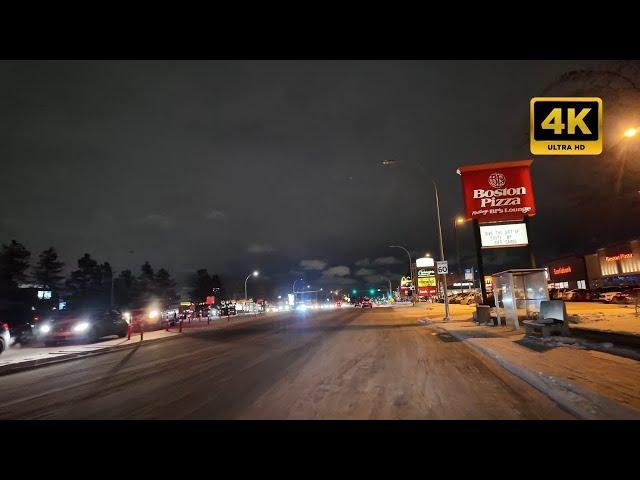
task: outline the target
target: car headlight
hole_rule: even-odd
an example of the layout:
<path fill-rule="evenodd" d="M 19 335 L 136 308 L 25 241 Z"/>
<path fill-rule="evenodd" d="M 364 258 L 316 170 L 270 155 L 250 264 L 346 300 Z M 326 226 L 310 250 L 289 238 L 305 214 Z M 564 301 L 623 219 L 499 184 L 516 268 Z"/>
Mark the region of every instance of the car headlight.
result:
<path fill-rule="evenodd" d="M 150 319 L 153 319 L 158 317 L 159 315 L 159 311 L 157 310 L 151 310 L 148 315 Z"/>
<path fill-rule="evenodd" d="M 90 324 L 87 322 L 81 322 L 76 324 L 75 324 L 72 329 L 75 332 L 83 332 L 87 330 L 89 328 Z"/>
<path fill-rule="evenodd" d="M 50 332 L 51 330 L 51 326 L 47 324 L 46 324 L 39 326 L 39 332 L 43 334 L 46 334 Z"/>

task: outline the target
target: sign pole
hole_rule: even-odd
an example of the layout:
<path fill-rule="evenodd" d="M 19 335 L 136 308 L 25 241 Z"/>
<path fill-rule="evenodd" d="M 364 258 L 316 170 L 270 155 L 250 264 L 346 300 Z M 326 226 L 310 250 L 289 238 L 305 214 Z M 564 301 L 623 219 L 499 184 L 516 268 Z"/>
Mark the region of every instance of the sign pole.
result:
<path fill-rule="evenodd" d="M 442 234 L 439 200 L 438 192 L 436 183 L 433 181 L 434 188 L 435 192 L 436 206 L 437 212 L 438 232 L 439 236 L 440 250 L 441 261 L 445 262 Z M 444 321 L 447 322 L 450 320 L 449 309 L 449 301 L 447 291 L 447 272 L 445 272 L 443 276 L 443 286 L 444 296 L 445 314 Z"/>
<path fill-rule="evenodd" d="M 527 251 L 529 256 L 531 267 L 532 268 L 536 268 L 536 262 L 532 247 L 531 240 L 531 238 L 529 234 L 529 216 L 525 214 L 524 218 L 524 222 L 527 233 L 528 242 L 527 247 Z"/>
<path fill-rule="evenodd" d="M 473 224 L 476 253 L 477 267 L 480 287 L 482 299 L 482 304 L 486 305 L 488 304 L 488 300 L 485 281 L 484 276 L 484 268 L 483 263 L 480 232 L 479 223 L 477 219 L 473 219 Z"/>

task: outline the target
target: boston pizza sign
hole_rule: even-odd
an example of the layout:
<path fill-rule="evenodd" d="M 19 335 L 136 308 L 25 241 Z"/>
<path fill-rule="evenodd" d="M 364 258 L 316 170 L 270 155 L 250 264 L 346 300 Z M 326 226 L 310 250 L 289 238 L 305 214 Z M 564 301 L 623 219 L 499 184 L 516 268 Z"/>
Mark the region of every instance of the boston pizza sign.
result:
<path fill-rule="evenodd" d="M 476 219 L 481 223 L 487 222 L 520 221 L 526 216 L 534 216 L 536 211 L 530 172 L 531 159 L 522 161 L 516 161 L 475 165 L 461 167 L 457 170 L 462 179 L 465 208 L 467 219 Z"/>

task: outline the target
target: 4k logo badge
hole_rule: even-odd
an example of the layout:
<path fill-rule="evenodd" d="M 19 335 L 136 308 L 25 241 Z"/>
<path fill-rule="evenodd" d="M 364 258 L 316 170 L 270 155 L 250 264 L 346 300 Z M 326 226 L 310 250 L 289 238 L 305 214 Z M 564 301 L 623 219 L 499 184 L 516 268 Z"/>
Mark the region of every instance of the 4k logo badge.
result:
<path fill-rule="evenodd" d="M 603 110 L 602 99 L 595 97 L 533 97 L 530 103 L 530 145 L 531 153 L 535 155 L 597 155 L 602 153 L 603 137 Z"/>

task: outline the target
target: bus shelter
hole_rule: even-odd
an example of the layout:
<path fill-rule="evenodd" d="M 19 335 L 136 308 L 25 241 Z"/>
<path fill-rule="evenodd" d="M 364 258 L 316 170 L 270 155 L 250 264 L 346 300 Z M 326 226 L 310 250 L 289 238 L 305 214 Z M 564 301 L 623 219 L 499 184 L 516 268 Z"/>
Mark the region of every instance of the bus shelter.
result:
<path fill-rule="evenodd" d="M 520 321 L 530 319 L 536 319 L 540 310 L 540 302 L 549 299 L 546 271 L 541 269 L 514 269 L 501 272 L 492 275 L 493 291 L 498 325 L 502 324 L 515 327 L 517 330 L 520 326 Z"/>

